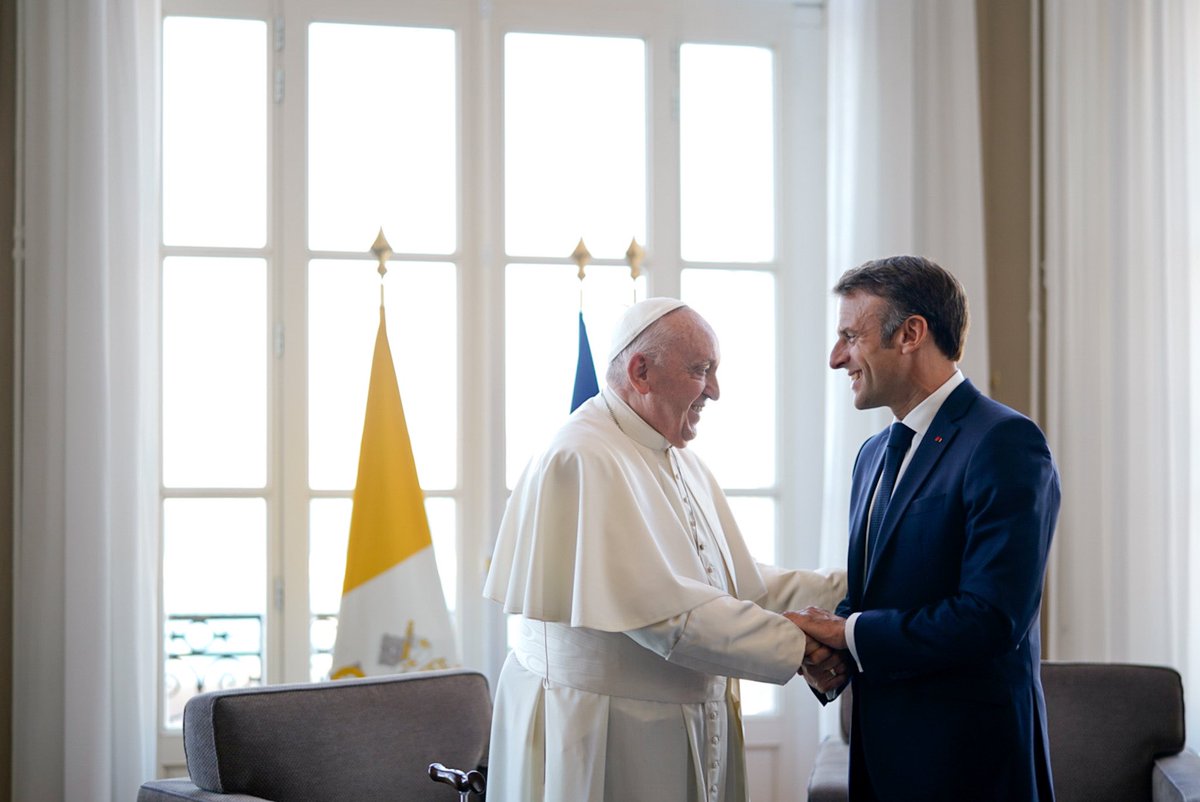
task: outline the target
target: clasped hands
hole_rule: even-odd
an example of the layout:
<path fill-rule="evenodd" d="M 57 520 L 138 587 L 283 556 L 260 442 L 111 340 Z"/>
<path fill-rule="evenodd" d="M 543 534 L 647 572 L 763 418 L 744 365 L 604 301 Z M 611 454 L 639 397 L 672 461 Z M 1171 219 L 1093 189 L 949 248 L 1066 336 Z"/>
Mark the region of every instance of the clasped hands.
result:
<path fill-rule="evenodd" d="M 808 607 L 803 610 L 783 612 L 784 616 L 806 633 L 807 639 L 804 658 L 800 670 L 809 685 L 822 694 L 840 688 L 847 680 L 847 674 L 855 668 L 854 660 L 847 647 L 845 636 L 846 620 L 829 611 L 815 607 Z"/>

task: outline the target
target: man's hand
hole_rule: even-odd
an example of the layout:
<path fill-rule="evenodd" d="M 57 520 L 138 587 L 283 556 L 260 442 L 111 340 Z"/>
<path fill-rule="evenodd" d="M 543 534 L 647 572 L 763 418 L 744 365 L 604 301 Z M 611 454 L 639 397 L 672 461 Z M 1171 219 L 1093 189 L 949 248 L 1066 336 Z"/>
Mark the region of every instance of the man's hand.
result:
<path fill-rule="evenodd" d="M 783 614 L 799 627 L 809 636 L 819 641 L 834 650 L 838 651 L 845 650 L 847 646 L 845 635 L 845 619 L 829 611 L 814 607 L 808 607 L 801 611 L 790 611 Z"/>
<path fill-rule="evenodd" d="M 822 694 L 839 688 L 846 682 L 848 673 L 855 668 L 852 656 L 845 645 L 844 620 L 828 611 L 810 607 L 802 611 L 784 612 L 785 616 L 807 634 L 806 653 L 800 671 L 811 686 Z"/>

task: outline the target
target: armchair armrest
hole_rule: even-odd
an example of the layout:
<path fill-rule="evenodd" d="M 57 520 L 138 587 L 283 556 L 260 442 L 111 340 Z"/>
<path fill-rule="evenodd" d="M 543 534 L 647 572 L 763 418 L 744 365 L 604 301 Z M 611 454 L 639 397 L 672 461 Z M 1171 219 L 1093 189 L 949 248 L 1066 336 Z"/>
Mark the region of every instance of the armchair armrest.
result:
<path fill-rule="evenodd" d="M 1178 754 L 1156 759 L 1152 775 L 1153 802 L 1200 802 L 1200 756 L 1188 749 Z"/>
<path fill-rule="evenodd" d="M 220 794 L 200 789 L 187 778 L 175 778 L 148 781 L 142 784 L 138 793 L 137 802 L 180 802 L 187 799 L 193 802 L 271 802 L 257 796 L 237 793 L 229 794 Z"/>
<path fill-rule="evenodd" d="M 808 787 L 808 802 L 845 802 L 848 798 L 849 762 L 849 744 L 839 738 L 831 737 L 825 739 L 819 746 Z"/>

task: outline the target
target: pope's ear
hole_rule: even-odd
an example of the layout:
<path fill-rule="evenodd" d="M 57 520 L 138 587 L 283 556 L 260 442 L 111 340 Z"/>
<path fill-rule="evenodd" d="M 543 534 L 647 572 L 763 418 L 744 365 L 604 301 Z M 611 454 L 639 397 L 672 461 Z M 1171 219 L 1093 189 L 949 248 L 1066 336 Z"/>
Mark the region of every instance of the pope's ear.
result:
<path fill-rule="evenodd" d="M 627 373 L 630 384 L 638 394 L 647 394 L 650 390 L 648 375 L 649 361 L 645 355 L 641 353 L 635 353 L 629 360 L 627 364 Z"/>

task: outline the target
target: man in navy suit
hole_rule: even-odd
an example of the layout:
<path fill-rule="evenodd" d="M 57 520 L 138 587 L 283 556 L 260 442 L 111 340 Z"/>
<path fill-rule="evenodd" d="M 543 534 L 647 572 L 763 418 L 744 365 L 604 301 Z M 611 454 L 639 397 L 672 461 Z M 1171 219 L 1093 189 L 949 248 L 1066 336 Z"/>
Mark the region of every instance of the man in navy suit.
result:
<path fill-rule="evenodd" d="M 792 619 L 828 648 L 804 666 L 805 675 L 823 703 L 853 681 L 850 780 L 851 800 L 1053 800 L 1040 667 L 1039 613 L 1045 568 L 1060 501 L 1059 477 L 1042 431 L 1028 418 L 982 395 L 957 369 L 968 324 L 966 298 L 954 276 L 925 258 L 902 256 L 869 262 L 844 274 L 833 290 L 840 298 L 838 337 L 830 356 L 830 368 L 847 370 L 857 409 L 888 406 L 897 422 L 862 445 L 854 467 L 850 507 L 848 594 L 833 613 L 809 607 Z"/>

